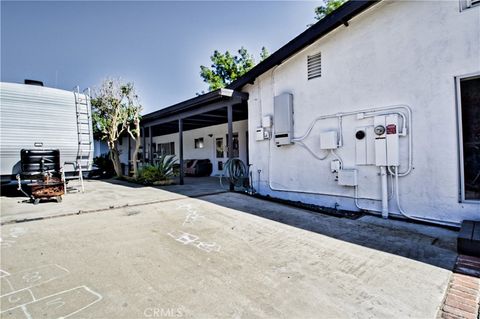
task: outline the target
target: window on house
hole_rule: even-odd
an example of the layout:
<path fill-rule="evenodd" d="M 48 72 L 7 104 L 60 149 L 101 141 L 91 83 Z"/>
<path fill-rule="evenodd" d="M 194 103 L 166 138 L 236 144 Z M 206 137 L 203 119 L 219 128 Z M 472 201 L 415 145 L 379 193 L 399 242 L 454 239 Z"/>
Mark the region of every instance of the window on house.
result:
<path fill-rule="evenodd" d="M 175 155 L 175 144 L 174 142 L 171 142 L 167 143 L 159 143 L 158 146 L 158 150 L 157 154 L 160 156 L 165 155 Z"/>
<path fill-rule="evenodd" d="M 321 77 L 321 53 L 317 53 L 317 54 L 309 56 L 307 56 L 307 70 L 308 80 L 315 79 L 313 78 Z"/>
<path fill-rule="evenodd" d="M 235 157 L 239 157 L 239 144 L 238 133 L 233 133 L 232 139 L 233 141 L 233 152 L 232 156 Z M 227 145 L 226 146 L 228 151 L 228 133 L 226 136 Z"/>
<path fill-rule="evenodd" d="M 194 145 L 195 149 L 200 149 L 204 148 L 204 139 L 202 138 L 198 138 L 194 140 Z"/>
<path fill-rule="evenodd" d="M 473 7 L 478 6 L 480 5 L 480 0 L 460 0 L 460 6 L 461 10 L 463 10 L 468 9 Z"/>
<path fill-rule="evenodd" d="M 223 158 L 224 156 L 223 139 L 224 138 L 216 138 L 215 147 L 216 154 L 216 158 Z"/>

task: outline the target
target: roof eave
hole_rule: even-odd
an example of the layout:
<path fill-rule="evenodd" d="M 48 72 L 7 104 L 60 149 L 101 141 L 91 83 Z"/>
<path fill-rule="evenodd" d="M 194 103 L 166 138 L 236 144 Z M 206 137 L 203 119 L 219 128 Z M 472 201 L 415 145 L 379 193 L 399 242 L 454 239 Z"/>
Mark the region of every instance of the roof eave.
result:
<path fill-rule="evenodd" d="M 203 94 L 162 109 L 142 116 L 142 121 L 146 122 L 169 115 L 180 113 L 186 110 L 219 101 L 223 99 L 231 99 L 235 98 L 243 101 L 248 99 L 248 94 L 243 92 L 238 92 L 232 89 L 221 88 L 216 90 Z"/>

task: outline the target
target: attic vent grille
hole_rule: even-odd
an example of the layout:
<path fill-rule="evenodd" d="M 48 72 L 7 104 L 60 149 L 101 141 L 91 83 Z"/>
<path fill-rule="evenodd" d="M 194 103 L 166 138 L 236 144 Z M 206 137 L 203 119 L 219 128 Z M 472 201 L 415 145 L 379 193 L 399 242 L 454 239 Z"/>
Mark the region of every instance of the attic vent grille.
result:
<path fill-rule="evenodd" d="M 319 77 L 321 77 L 321 53 L 320 53 L 307 57 L 307 62 L 308 80 Z"/>

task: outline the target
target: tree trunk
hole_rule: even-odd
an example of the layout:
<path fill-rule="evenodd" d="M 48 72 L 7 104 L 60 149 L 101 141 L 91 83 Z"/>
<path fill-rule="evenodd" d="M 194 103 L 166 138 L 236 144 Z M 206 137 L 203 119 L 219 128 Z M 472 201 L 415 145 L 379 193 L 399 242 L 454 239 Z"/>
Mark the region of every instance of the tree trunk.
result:
<path fill-rule="evenodd" d="M 135 130 L 130 130 L 130 127 L 127 127 L 127 130 L 131 137 L 135 142 L 135 149 L 132 157 L 133 171 L 133 176 L 136 180 L 138 177 L 138 162 L 137 164 L 138 155 L 141 144 L 141 139 L 140 122 L 139 115 L 138 112 L 135 116 L 135 121 L 134 119 L 135 126 Z"/>
<path fill-rule="evenodd" d="M 135 140 L 135 148 L 132 158 L 133 156 L 133 175 L 136 180 L 138 177 L 138 164 L 137 160 L 140 147 L 140 135 L 139 137 L 137 133 L 137 137 Z"/>
<path fill-rule="evenodd" d="M 123 173 L 119 155 L 119 151 L 118 151 L 116 143 L 114 143 L 116 142 L 112 143 L 110 150 L 110 157 L 112 161 L 116 175 L 119 177 L 123 177 Z"/>

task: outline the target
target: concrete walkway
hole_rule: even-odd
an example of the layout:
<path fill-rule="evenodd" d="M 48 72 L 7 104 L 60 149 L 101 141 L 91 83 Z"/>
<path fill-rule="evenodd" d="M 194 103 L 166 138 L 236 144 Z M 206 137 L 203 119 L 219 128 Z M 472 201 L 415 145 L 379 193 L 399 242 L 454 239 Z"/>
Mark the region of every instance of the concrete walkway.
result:
<path fill-rule="evenodd" d="M 206 178 L 185 178 L 185 185 L 155 186 L 144 186 L 114 179 L 106 180 L 85 180 L 85 193 L 76 192 L 65 195 L 62 202 L 58 203 L 54 201 L 44 202 L 38 205 L 33 205 L 23 194 L 16 190 L 16 187 L 11 187 L 6 190 L 2 189 L 2 192 L 8 191 L 8 196 L 2 196 L 0 204 L 1 211 L 0 218 L 0 223 L 2 224 L 19 221 L 81 213 L 103 210 L 127 206 L 133 206 L 146 203 L 160 202 L 182 198 L 186 196 L 195 197 L 204 195 L 218 193 L 226 190 L 221 188 L 217 178 L 211 177 Z M 166 191 L 158 191 L 163 188 Z"/>
<path fill-rule="evenodd" d="M 239 317 L 246 318 L 435 318 L 442 303 L 456 255 L 454 249 L 455 232 L 447 230 L 370 217 L 352 220 L 327 216 L 268 202 L 238 194 L 226 193 L 193 199 L 156 189 L 156 198 L 172 198 L 166 202 L 79 215 L 2 226 L 1 274 L 1 318 L 51 318 L 73 314 L 83 318 L 157 318 L 162 317 L 213 318 Z M 271 220 L 274 215 L 284 223 Z"/>

